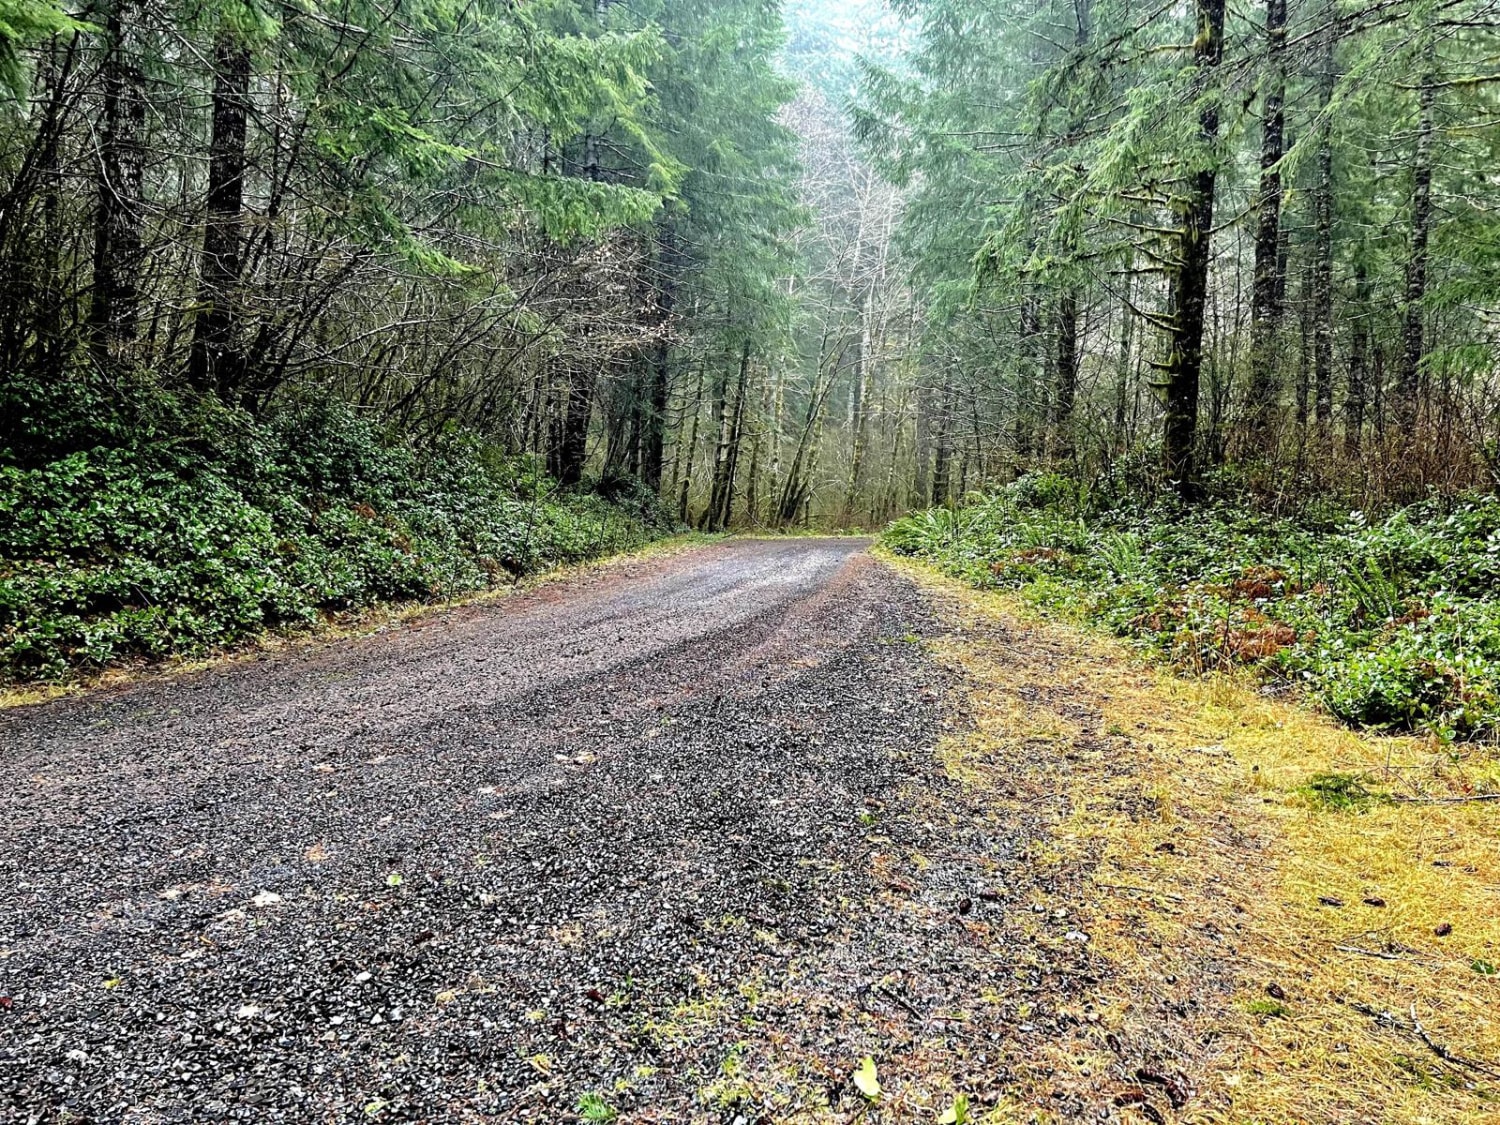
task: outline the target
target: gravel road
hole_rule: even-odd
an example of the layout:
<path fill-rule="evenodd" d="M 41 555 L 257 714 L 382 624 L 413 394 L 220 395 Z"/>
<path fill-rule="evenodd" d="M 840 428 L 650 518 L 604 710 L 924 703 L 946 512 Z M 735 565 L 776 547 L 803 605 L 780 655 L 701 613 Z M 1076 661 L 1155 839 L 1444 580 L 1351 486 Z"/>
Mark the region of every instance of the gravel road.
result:
<path fill-rule="evenodd" d="M 2 713 L 0 717 L 0 1121 L 478 1121 L 547 1120 L 757 1121 L 730 1097 L 704 1094 L 726 1071 L 741 1026 L 683 1034 L 694 1013 L 751 979 L 770 980 L 841 950 L 873 895 L 868 828 L 880 808 L 930 770 L 944 680 L 914 641 L 931 627 L 921 595 L 852 540 L 732 541 L 626 564 L 494 603 L 437 613 L 381 634 Z"/>

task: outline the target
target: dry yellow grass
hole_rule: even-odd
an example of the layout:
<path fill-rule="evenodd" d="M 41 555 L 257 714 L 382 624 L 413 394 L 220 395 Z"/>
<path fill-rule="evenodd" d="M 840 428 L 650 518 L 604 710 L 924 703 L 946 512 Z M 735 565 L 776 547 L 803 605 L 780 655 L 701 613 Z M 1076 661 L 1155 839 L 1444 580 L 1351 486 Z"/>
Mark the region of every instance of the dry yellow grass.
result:
<path fill-rule="evenodd" d="M 1056 786 L 1071 808 L 1033 859 L 1073 878 L 1088 900 L 1074 905 L 1109 972 L 1100 985 L 1104 1024 L 1186 1071 L 1196 1089 L 1180 1108 L 1180 1120 L 1246 1123 L 1461 1123 L 1500 1120 L 1500 978 L 1488 971 L 1500 963 L 1500 802 L 1464 799 L 1497 787 L 1494 757 L 1419 740 L 1357 735 L 1295 704 L 1267 699 L 1247 681 L 1182 679 L 1145 667 L 1123 647 L 1097 635 L 1041 619 L 1012 599 L 971 589 L 913 564 L 892 562 L 935 592 L 953 627 L 937 652 L 963 672 L 971 726 L 941 749 L 950 772 L 976 785 L 995 784 L 986 768 L 1021 754 L 1057 757 Z M 1378 798 L 1334 809 L 1306 788 L 1319 773 L 1359 778 Z M 1108 1060 L 1073 1046 L 1053 1061 L 1059 1074 L 1097 1076 Z"/>

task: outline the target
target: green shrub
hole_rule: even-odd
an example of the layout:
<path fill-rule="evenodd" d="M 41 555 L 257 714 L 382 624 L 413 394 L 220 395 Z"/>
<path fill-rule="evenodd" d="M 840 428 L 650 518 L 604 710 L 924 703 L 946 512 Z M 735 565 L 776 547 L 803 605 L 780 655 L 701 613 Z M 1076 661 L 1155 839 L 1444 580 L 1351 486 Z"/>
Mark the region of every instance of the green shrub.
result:
<path fill-rule="evenodd" d="M 1373 521 L 1361 513 L 1334 514 L 1325 507 L 1279 519 L 1224 501 L 1188 508 L 1171 499 L 1104 498 L 1045 476 L 1025 478 L 958 511 L 918 512 L 888 527 L 883 541 L 897 553 L 921 557 L 974 584 L 1010 589 L 1050 610 L 1096 622 L 1194 672 L 1240 664 L 1303 684 L 1335 714 L 1353 724 L 1392 730 L 1427 730 L 1445 737 L 1477 737 L 1500 729 L 1500 500 L 1487 496 L 1424 502 Z"/>
<path fill-rule="evenodd" d="M 306 625 L 329 613 L 385 602 L 451 597 L 550 567 L 636 546 L 670 532 L 674 522 L 650 494 L 625 482 L 614 482 L 614 501 L 586 492 L 560 493 L 529 459 L 504 457 L 471 437 L 456 435 L 427 452 L 392 445 L 345 407 L 319 403 L 298 405 L 260 425 L 224 410 L 194 421 L 160 398 L 133 403 L 147 440 L 59 452 L 52 441 L 11 430 L 12 445 L 0 451 L 0 675 L 13 679 L 51 679 L 133 658 L 153 659 L 225 645 L 269 627 Z M 99 406 L 82 434 L 102 441 L 119 440 L 129 428 L 111 428 Z"/>

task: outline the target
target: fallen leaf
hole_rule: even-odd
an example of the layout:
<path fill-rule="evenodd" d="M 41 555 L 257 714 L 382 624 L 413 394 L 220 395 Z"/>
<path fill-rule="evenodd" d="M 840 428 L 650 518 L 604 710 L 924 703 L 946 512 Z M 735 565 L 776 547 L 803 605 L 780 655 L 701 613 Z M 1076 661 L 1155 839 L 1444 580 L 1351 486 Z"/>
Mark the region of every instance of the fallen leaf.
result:
<path fill-rule="evenodd" d="M 1383 898 L 1376 896 L 1369 896 L 1362 900 L 1364 904 L 1373 907 L 1382 908 L 1386 906 L 1386 902 Z"/>
<path fill-rule="evenodd" d="M 1320 895 L 1319 902 L 1324 905 L 1331 907 L 1340 908 L 1345 905 L 1344 901 L 1334 896 L 1326 895 Z"/>
<path fill-rule="evenodd" d="M 1268 995 L 1277 1000 L 1286 1001 L 1286 994 L 1282 988 L 1275 982 L 1267 984 L 1265 990 Z"/>
<path fill-rule="evenodd" d="M 866 1055 L 852 1074 L 852 1078 L 855 1085 L 862 1094 L 872 1100 L 878 1098 L 881 1091 L 877 1075 L 876 1065 L 872 1057 Z"/>
<path fill-rule="evenodd" d="M 1436 936 L 1442 937 L 1447 936 L 1452 933 L 1453 928 L 1450 923 L 1444 922 L 1435 927 L 1433 931 Z"/>
<path fill-rule="evenodd" d="M 1159 1086 L 1165 1091 L 1173 1109 L 1181 1109 L 1194 1094 L 1195 1090 L 1185 1076 L 1179 1073 L 1168 1075 L 1158 1073 L 1143 1067 L 1135 1070 L 1135 1077 L 1143 1083 Z"/>
<path fill-rule="evenodd" d="M 396 887 L 402 885 L 403 881 L 403 877 L 398 873 L 391 873 L 386 880 L 389 886 Z"/>

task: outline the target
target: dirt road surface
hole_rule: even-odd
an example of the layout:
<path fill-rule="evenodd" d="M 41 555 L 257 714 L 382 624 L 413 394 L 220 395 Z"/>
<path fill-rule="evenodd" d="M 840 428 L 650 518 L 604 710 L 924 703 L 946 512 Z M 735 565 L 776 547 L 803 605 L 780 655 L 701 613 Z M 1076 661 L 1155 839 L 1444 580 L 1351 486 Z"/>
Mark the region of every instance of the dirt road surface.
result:
<path fill-rule="evenodd" d="M 931 754 L 941 726 L 943 679 L 919 643 L 931 626 L 921 595 L 852 540 L 732 541 L 634 563 L 373 636 L 0 714 L 0 1120 L 153 1122 L 626 1120 L 751 1122 L 864 1113 L 846 1073 L 869 1047 L 860 1011 L 899 1021 L 934 1002 L 882 936 L 873 861 L 890 841 L 878 834 L 905 794 L 943 785 Z M 929 940 L 928 993 L 957 963 Z"/>

